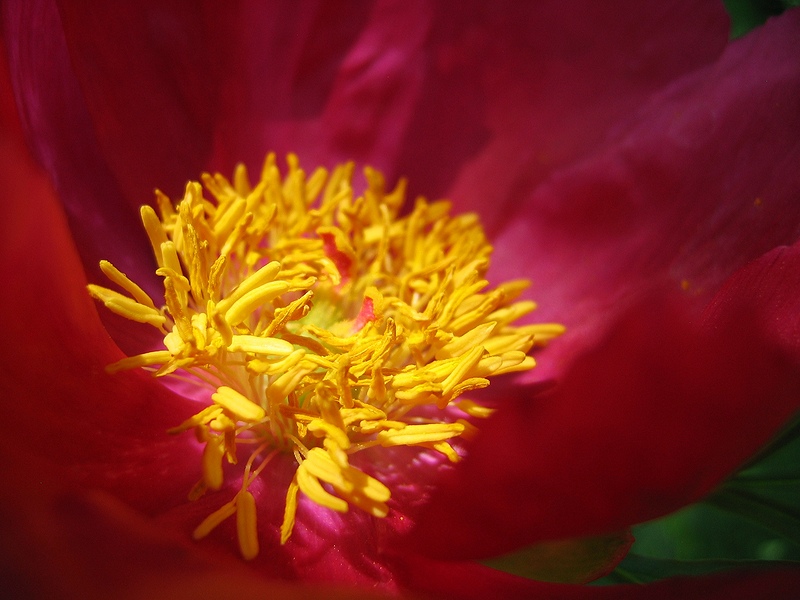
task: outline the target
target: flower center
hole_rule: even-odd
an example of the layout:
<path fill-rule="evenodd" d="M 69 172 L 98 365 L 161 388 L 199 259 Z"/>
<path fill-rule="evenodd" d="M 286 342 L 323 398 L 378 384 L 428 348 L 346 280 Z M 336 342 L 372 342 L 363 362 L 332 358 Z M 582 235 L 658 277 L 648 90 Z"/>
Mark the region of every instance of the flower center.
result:
<path fill-rule="evenodd" d="M 464 393 L 488 386 L 488 377 L 532 368 L 535 360 L 526 354 L 535 343 L 544 343 L 564 330 L 557 323 L 517 326 L 511 324 L 536 307 L 532 301 L 515 301 L 529 282 L 511 281 L 487 291 L 486 275 L 491 249 L 475 214 L 450 216 L 450 203 L 418 200 L 407 216 L 398 216 L 404 201 L 405 182 L 387 193 L 381 173 L 365 168 L 366 190 L 358 197 L 352 192 L 352 163 L 306 175 L 294 155 L 288 155 L 288 172 L 283 178 L 270 153 L 255 187 L 240 164 L 231 183 L 220 174 L 201 177 L 212 199 L 207 199 L 199 182 L 190 182 L 177 206 L 157 191 L 160 218 L 149 205 L 140 210 L 164 286 L 164 306 L 158 307 L 142 289 L 105 260 L 100 268 L 123 292 L 89 284 L 89 293 L 118 315 L 155 327 L 163 334 L 163 348 L 123 359 L 107 368 L 111 372 L 143 366 L 158 376 L 180 376 L 197 384 L 203 409 L 169 433 L 192 431 L 203 444 L 202 477 L 190 494 L 190 500 L 223 486 L 223 462 L 234 464 L 245 454 L 240 491 L 199 525 L 193 535 L 198 540 L 235 514 L 241 554 L 248 559 L 258 555 L 255 498 L 248 489 L 278 451 L 292 454 L 298 466 L 287 492 L 280 543 L 288 541 L 294 526 L 299 491 L 320 506 L 345 513 L 352 506 L 379 518 L 388 515 L 389 488 L 351 463 L 352 455 L 371 447 L 414 446 L 458 462 L 459 454 L 451 443 L 476 431 L 470 419 L 489 416 L 491 410 L 463 397 Z"/>

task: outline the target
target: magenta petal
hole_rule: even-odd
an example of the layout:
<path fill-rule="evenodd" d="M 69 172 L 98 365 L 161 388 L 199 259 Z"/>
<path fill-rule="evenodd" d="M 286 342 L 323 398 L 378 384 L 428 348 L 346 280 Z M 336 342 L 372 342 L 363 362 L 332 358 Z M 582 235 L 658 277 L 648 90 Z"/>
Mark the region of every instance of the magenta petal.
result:
<path fill-rule="evenodd" d="M 461 3 L 457 11 L 446 5 L 417 2 L 411 4 L 330 2 L 319 5 L 279 3 L 265 11 L 260 3 L 238 2 L 221 9 L 216 5 L 145 3 L 120 11 L 64 2 L 61 11 L 73 63 L 102 147 L 126 192 L 141 190 L 143 185 L 178 185 L 156 177 L 171 172 L 186 177 L 190 159 L 208 151 L 208 132 L 214 131 L 214 164 L 228 170 L 239 159 L 254 165 L 267 150 L 299 152 L 305 163 L 324 163 L 352 159 L 385 168 L 390 178 L 407 174 L 416 191 L 435 196 L 450 190 L 465 209 L 479 209 L 489 217 L 500 215 L 485 204 L 486 198 L 501 194 L 509 205 L 555 168 L 576 159 L 601 142 L 615 123 L 666 83 L 715 59 L 727 39 L 727 18 L 721 6 L 686 1 L 665 7 L 658 3 L 628 2 L 611 10 L 591 2 L 573 3 L 566 11 L 561 3 Z M 157 181 L 142 181 L 142 174 Z"/>
<path fill-rule="evenodd" d="M 702 497 L 759 447 L 800 405 L 800 372 L 787 356 L 762 336 L 747 313 L 738 306 L 701 330 L 682 304 L 653 296 L 646 298 L 614 325 L 606 339 L 574 362 L 557 387 L 540 395 L 510 397 L 490 421 L 451 481 L 443 484 L 419 519 L 410 539 L 419 551 L 447 557 L 489 556 L 538 540 L 578 537 L 614 531 L 659 516 Z"/>
<path fill-rule="evenodd" d="M 227 83 L 232 91 L 223 98 L 223 113 L 218 124 L 215 164 L 230 165 L 238 159 L 257 164 L 266 150 L 274 150 L 281 154 L 296 151 L 305 164 L 327 165 L 350 160 L 384 169 L 391 180 L 397 177 L 396 163 L 403 144 L 407 123 L 413 116 L 426 63 L 424 44 L 430 30 L 433 10 L 422 1 L 400 4 L 389 2 L 359 3 L 345 2 L 307 3 L 279 2 L 273 11 L 264 11 L 261 3 L 245 3 L 224 15 L 223 26 L 235 33 L 238 43 L 219 50 L 224 66 L 229 70 Z"/>

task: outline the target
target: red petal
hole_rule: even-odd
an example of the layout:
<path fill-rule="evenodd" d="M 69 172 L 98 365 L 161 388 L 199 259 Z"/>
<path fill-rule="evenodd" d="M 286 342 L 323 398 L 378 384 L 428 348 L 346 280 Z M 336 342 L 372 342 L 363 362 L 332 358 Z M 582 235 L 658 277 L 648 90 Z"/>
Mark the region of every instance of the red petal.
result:
<path fill-rule="evenodd" d="M 748 304 L 756 307 L 760 330 L 781 346 L 800 362 L 800 241 L 792 246 L 777 248 L 740 270 L 727 280 L 707 309 L 703 319 L 713 322 L 733 306 Z"/>
<path fill-rule="evenodd" d="M 231 82 L 236 91 L 225 96 L 218 148 L 226 163 L 236 159 L 257 160 L 265 147 L 299 151 L 306 162 L 351 159 L 369 162 L 387 171 L 390 178 L 407 174 L 413 191 L 436 197 L 450 190 L 461 209 L 475 209 L 495 218 L 557 166 L 575 159 L 600 142 L 615 122 L 672 79 L 710 61 L 721 52 L 727 37 L 727 19 L 721 6 L 672 3 L 668 10 L 657 3 L 630 2 L 611 11 L 590 2 L 572 3 L 567 11 L 561 3 L 461 3 L 457 12 L 441 4 L 378 2 L 369 12 L 328 3 L 322 14 L 269 14 L 247 4 L 225 15 L 224 26 L 236 32 L 240 44 L 220 49 L 222 62 L 244 69 L 244 76 Z M 282 19 L 297 32 L 287 42 L 270 34 Z"/>
<path fill-rule="evenodd" d="M 146 284 L 148 277 L 155 279 L 147 260 L 151 254 L 134 208 L 126 202 L 142 203 L 150 199 L 155 182 L 148 182 L 147 195 L 134 199 L 128 198 L 115 175 L 110 169 L 96 136 L 65 47 L 60 18 L 54 5 L 46 0 L 34 0 L 30 2 L 8 2 L 3 4 L 3 25 L 10 63 L 11 78 L 25 131 L 35 157 L 49 173 L 70 217 L 70 224 L 81 249 L 83 259 L 96 282 L 100 280 L 98 260 L 106 257 L 129 275 Z"/>
<path fill-rule="evenodd" d="M 313 5 L 289 3 L 265 11 L 259 3 L 242 2 L 226 6 L 149 2 L 119 8 L 72 2 L 60 3 L 60 16 L 44 1 L 31 8 L 8 4 L 10 38 L 24 60 L 15 60 L 16 88 L 35 107 L 28 119 L 45 163 L 64 180 L 82 164 L 69 166 L 70 136 L 84 144 L 79 154 L 105 182 L 83 201 L 108 211 L 108 197 L 137 204 L 148 200 L 155 185 L 174 191 L 205 164 L 214 145 L 217 164 L 228 170 L 234 161 L 259 162 L 266 150 L 298 151 L 307 163 L 352 159 L 370 162 L 389 171 L 390 178 L 406 173 L 418 190 L 436 196 L 450 189 L 463 209 L 474 208 L 497 217 L 558 166 L 570 162 L 600 143 L 615 123 L 667 82 L 714 59 L 725 44 L 728 23 L 721 6 L 688 2 L 668 6 L 631 1 L 612 11 L 588 1 L 564 9 L 561 3 L 505 4 L 466 3 L 456 12 L 437 4 L 394 5 L 383 1 L 368 9 L 348 2 Z M 40 15 L 44 14 L 49 47 L 37 45 L 29 32 L 43 32 Z M 504 198 L 491 210 L 485 199 Z M 58 29 L 63 22 L 66 44 Z"/>
<path fill-rule="evenodd" d="M 37 457 L 60 470 L 60 477 L 99 488 L 114 490 L 133 504 L 147 510 L 181 501 L 197 467 L 190 444 L 164 435 L 167 428 L 183 420 L 191 407 L 143 374 L 130 373 L 111 376 L 104 373 L 105 365 L 122 357 L 98 319 L 96 309 L 85 288 L 86 282 L 60 207 L 43 174 L 34 165 L 19 141 L 0 136 L 0 176 L 7 201 L 0 203 L 1 243 L 0 276 L 11 288 L 0 297 L 4 318 L 2 360 L 4 416 L 13 425 L 4 436 L 15 452 L 4 460 L 23 464 Z M 153 487 L 144 489 L 139 483 L 144 476 Z"/>
<path fill-rule="evenodd" d="M 519 599 L 544 598 L 551 600 L 569 599 L 612 600 L 651 600 L 680 598 L 686 600 L 749 600 L 753 598 L 768 598 L 778 600 L 793 600 L 800 585 L 800 569 L 741 572 L 703 577 L 667 580 L 646 585 L 588 586 L 545 583 L 518 578 L 475 564 L 464 562 L 452 563 L 407 557 L 407 570 L 403 572 L 409 589 L 443 599 L 478 600 L 489 598 Z"/>
<path fill-rule="evenodd" d="M 491 556 L 537 540 L 570 538 L 614 531 L 659 516 L 702 497 L 768 439 L 800 405 L 800 370 L 754 327 L 753 318 L 738 307 L 701 329 L 682 305 L 650 296 L 612 327 L 608 338 L 575 361 L 558 386 L 543 395 L 510 397 L 486 426 L 452 481 L 441 486 L 411 535 L 415 548 L 441 557 Z"/>
<path fill-rule="evenodd" d="M 627 2 L 613 8 L 590 1 L 571 3 L 568 9 L 558 1 L 529 3 L 476 3 L 472 13 L 465 11 L 454 20 L 449 12 L 432 37 L 437 44 L 432 53 L 438 77 L 427 85 L 409 136 L 402 170 L 416 187 L 432 181 L 438 185 L 415 188 L 426 195 L 445 192 L 457 202 L 460 209 L 480 212 L 491 233 L 507 221 L 514 208 L 553 172 L 576 161 L 603 144 L 650 95 L 676 78 L 714 60 L 724 48 L 729 22 L 720 4 Z M 459 158 L 456 169 L 448 169 L 456 151 Z"/>
<path fill-rule="evenodd" d="M 792 244 L 800 235 L 800 204 L 796 200 L 800 179 L 800 59 L 795 47 L 800 30 L 800 11 L 790 11 L 730 46 L 717 63 L 674 83 L 637 112 L 613 144 L 585 160 L 559 172 L 509 215 L 507 228 L 494 240 L 496 250 L 492 273 L 495 281 L 525 276 L 536 282 L 531 294 L 539 303 L 538 319 L 563 321 L 569 332 L 539 364 L 545 368 L 551 360 L 564 361 L 575 349 L 590 345 L 615 311 L 626 306 L 625 298 L 667 276 L 677 290 L 685 286 L 690 295 L 708 299 L 734 270 L 779 244 Z"/>
<path fill-rule="evenodd" d="M 53 472 L 39 464 L 36 472 L 11 474 L 0 489 L 0 511 L 5 521 L 0 543 L 4 588 L 16 598 L 63 598 L 67 599 L 144 598 L 195 599 L 201 597 L 337 598 L 365 599 L 376 597 L 364 591 L 271 581 L 230 554 L 210 551 L 142 517 L 106 494 L 73 489 L 53 482 Z"/>
<path fill-rule="evenodd" d="M 196 179 L 211 153 L 214 128 L 218 120 L 219 98 L 225 94 L 223 80 L 230 75 L 216 69 L 215 43 L 237 43 L 233 32 L 217 31 L 215 25 L 219 8 L 205 7 L 193 2 L 141 2 L 99 6 L 95 2 L 57 2 L 67 46 L 99 146 L 127 199 L 135 207 L 152 200 L 153 189 L 158 186 L 170 195 L 179 193 L 188 178 Z"/>

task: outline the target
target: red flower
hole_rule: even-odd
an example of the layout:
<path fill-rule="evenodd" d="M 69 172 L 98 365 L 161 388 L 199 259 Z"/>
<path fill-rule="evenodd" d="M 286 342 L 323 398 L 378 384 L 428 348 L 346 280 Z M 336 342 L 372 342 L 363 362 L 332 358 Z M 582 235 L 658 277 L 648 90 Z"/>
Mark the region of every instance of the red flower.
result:
<path fill-rule="evenodd" d="M 663 583 L 644 588 L 586 588 L 536 583 L 460 560 L 496 554 L 538 541 L 608 533 L 668 512 L 705 495 L 768 439 L 800 405 L 800 173 L 800 64 L 795 51 L 800 12 L 794 10 L 729 46 L 724 12 L 717 5 L 628 3 L 612 13 L 595 3 L 530 3 L 409 6 L 287 3 L 267 10 L 246 1 L 224 8 L 191 2 L 103 8 L 87 3 L 5 2 L 3 24 L 11 81 L 28 145 L 54 184 L 71 228 L 20 144 L 14 125 L 3 138 L 4 228 L 3 273 L 17 288 L 4 298 L 5 483 L 0 498 L 8 522 L 9 570 L 34 593 L 83 596 L 126 586 L 131 596 L 167 586 L 190 593 L 201 589 L 294 591 L 266 581 L 280 578 L 467 597 L 673 594 L 772 595 L 797 582 L 798 573 Z M 187 536 L 210 506 L 185 503 L 185 494 L 197 478 L 198 449 L 192 440 L 163 434 L 193 411 L 189 403 L 140 373 L 104 374 L 103 367 L 121 356 L 105 330 L 126 353 L 142 349 L 135 329 L 110 318 L 102 326 L 86 291 L 76 246 L 91 282 L 101 281 L 96 264 L 106 257 L 137 281 L 152 282 L 150 254 L 135 211 L 158 184 L 171 194 L 205 168 L 229 171 L 237 159 L 254 164 L 267 149 L 298 152 L 305 165 L 353 160 L 381 168 L 389 179 L 408 175 L 414 193 L 452 198 L 458 210 L 480 212 L 495 246 L 492 278 L 532 278 L 539 319 L 565 322 L 570 333 L 540 354 L 531 379 L 488 389 L 498 408 L 465 460 L 434 483 L 397 494 L 393 512 L 382 522 L 355 512 L 329 518 L 307 510 L 305 543 L 270 549 L 248 567 L 237 562 L 223 533 L 200 545 Z M 279 526 L 285 487 L 261 493 L 262 520 Z"/>

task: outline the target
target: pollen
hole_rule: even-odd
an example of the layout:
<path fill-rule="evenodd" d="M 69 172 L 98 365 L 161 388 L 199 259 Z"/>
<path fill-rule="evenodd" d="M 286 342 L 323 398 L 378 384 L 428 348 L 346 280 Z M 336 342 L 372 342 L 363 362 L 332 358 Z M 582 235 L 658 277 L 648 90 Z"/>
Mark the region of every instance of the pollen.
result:
<path fill-rule="evenodd" d="M 203 448 L 199 468 L 200 480 L 188 494 L 191 501 L 210 491 L 235 489 L 224 504 L 196 527 L 193 538 L 201 540 L 227 519 L 234 518 L 241 556 L 250 560 L 260 553 L 257 520 L 260 478 L 275 456 L 284 455 L 296 466 L 287 489 L 279 543 L 284 544 L 292 537 L 301 496 L 325 511 L 361 510 L 379 519 L 390 513 L 391 490 L 358 454 L 406 445 L 456 463 L 478 429 L 476 422 L 491 415 L 492 409 L 467 396 L 488 385 L 492 376 L 528 370 L 536 364 L 529 351 L 561 334 L 565 328 L 555 323 L 518 325 L 514 323 L 535 309 L 534 302 L 519 299 L 529 282 L 512 280 L 492 288 L 486 278 L 492 249 L 475 214 L 452 215 L 450 202 L 419 200 L 407 207 L 403 179 L 390 191 L 379 171 L 364 169 L 362 193 L 355 193 L 353 163 L 306 173 L 292 154 L 283 173 L 270 153 L 254 185 L 243 165 L 238 166 L 231 181 L 216 173 L 187 184 L 183 198 L 177 203 L 156 191 L 156 207 L 143 206 L 140 213 L 164 291 L 160 303 L 106 260 L 100 265 L 111 286 L 88 285 L 89 293 L 110 311 L 157 330 L 163 344 L 107 366 L 109 372 L 144 367 L 156 377 L 178 378 L 196 384 L 197 413 L 168 431 L 177 435 L 192 431 Z"/>

